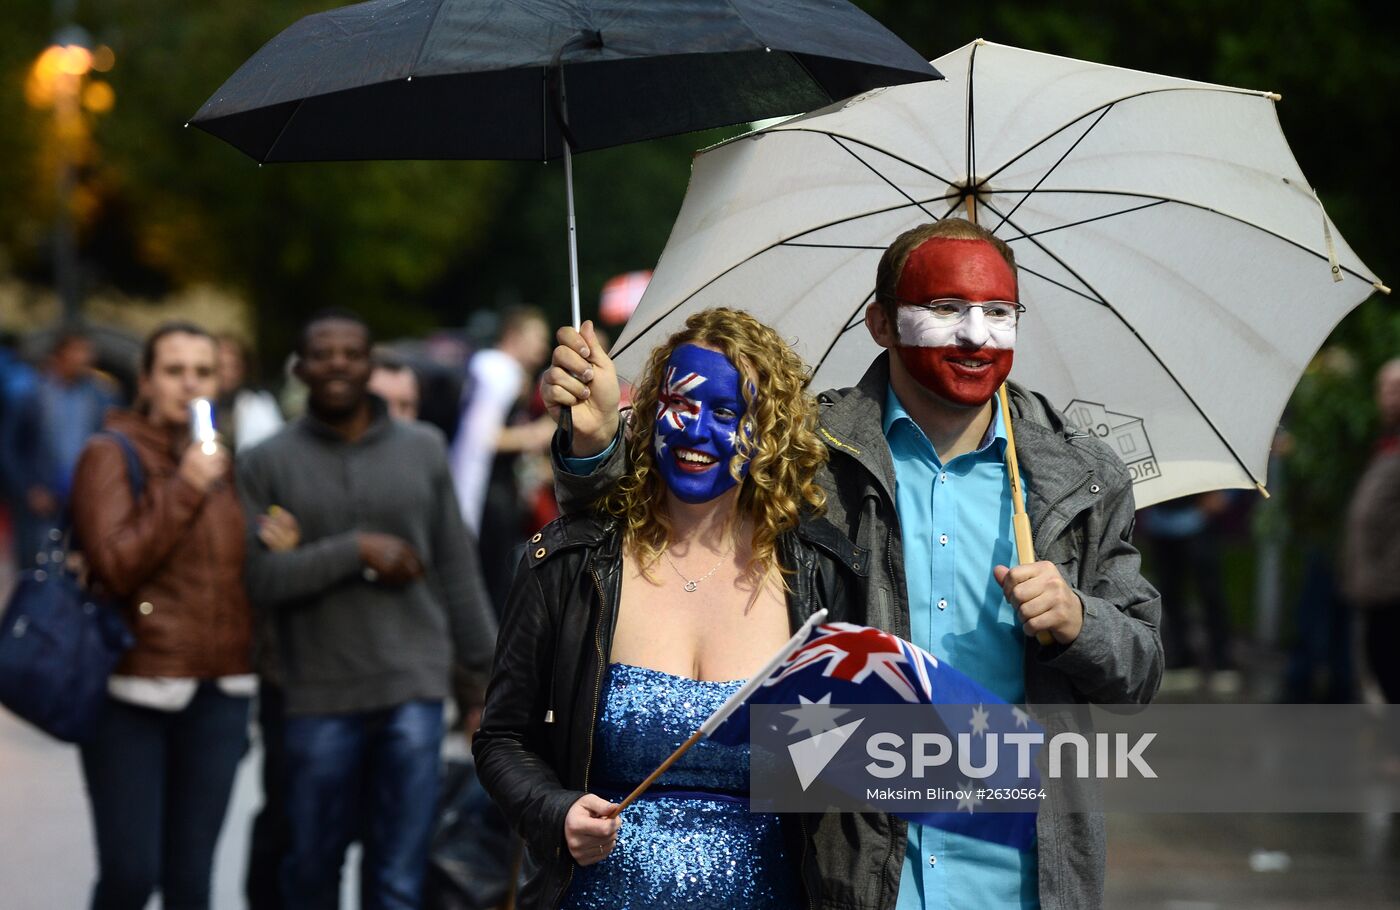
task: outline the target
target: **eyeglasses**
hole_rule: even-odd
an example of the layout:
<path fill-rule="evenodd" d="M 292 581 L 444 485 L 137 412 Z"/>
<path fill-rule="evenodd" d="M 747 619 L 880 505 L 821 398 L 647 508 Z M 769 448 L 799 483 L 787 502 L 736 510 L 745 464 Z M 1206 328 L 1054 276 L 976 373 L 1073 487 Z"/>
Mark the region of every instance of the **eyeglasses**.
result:
<path fill-rule="evenodd" d="M 941 298 L 919 303 L 891 297 L 899 304 L 916 307 L 928 314 L 934 324 L 941 326 L 952 326 L 963 322 L 972 308 L 980 309 L 987 324 L 994 328 L 1010 328 L 1016 326 L 1020 315 L 1026 309 L 1024 305 L 1010 301 L 987 301 L 980 304 L 957 298 Z"/>

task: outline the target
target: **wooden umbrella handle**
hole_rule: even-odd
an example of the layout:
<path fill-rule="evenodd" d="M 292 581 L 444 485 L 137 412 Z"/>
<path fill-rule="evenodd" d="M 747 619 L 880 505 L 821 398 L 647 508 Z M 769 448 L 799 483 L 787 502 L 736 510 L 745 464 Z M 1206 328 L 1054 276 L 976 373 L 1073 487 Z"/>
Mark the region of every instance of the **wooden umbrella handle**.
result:
<path fill-rule="evenodd" d="M 1032 532 L 1028 515 L 1025 508 L 1024 495 L 1021 487 L 1013 424 L 1009 404 L 1006 385 L 1003 381 L 997 392 L 1006 429 L 1007 439 L 1007 466 L 1013 503 L 1013 528 L 1019 565 L 1031 564 L 1036 561 Z M 975 192 L 967 194 L 964 200 L 968 221 L 977 225 L 977 214 Z M 1037 639 L 1042 646 L 1053 644 L 1053 638 L 1049 632 L 1043 631 L 1037 633 Z"/>
<path fill-rule="evenodd" d="M 997 392 L 1003 416 L 1007 438 L 1007 467 L 1013 503 L 1013 528 L 1019 565 L 1034 563 L 1036 559 L 1031 526 L 1025 507 L 1024 494 L 1021 486 L 1013 423 L 1010 410 L 1006 384 L 1002 383 Z M 1037 632 L 1037 639 L 1041 645 L 1051 645 L 1054 639 L 1048 631 Z"/>

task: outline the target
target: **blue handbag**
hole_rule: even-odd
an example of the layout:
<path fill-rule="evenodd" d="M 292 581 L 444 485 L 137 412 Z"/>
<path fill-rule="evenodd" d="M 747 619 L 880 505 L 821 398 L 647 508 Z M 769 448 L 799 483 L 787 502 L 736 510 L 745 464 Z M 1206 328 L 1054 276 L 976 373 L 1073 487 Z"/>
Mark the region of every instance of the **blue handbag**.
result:
<path fill-rule="evenodd" d="M 66 551 L 61 541 L 57 541 L 41 567 L 23 571 L 0 619 L 0 704 L 57 739 L 79 743 L 92 736 L 105 701 L 108 678 L 121 658 L 135 643 L 117 607 L 87 590 L 67 567 Z M 144 475 L 132 443 L 120 433 L 106 431 L 123 448 L 133 498 L 139 500 L 144 488 Z"/>

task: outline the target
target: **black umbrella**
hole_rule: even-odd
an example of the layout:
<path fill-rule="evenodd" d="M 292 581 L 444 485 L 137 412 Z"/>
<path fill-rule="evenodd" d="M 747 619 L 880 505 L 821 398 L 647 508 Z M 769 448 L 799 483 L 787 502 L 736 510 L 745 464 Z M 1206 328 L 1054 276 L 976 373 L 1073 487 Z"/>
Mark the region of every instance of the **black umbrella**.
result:
<path fill-rule="evenodd" d="M 576 323 L 578 312 L 570 153 L 719 126 L 804 112 L 876 87 L 942 78 L 923 58 L 869 16 L 842 0 L 393 0 L 371 1 L 306 17 L 281 33 L 250 58 L 202 107 L 191 122 L 261 162 L 391 159 L 494 159 L 547 160 L 564 157 L 568 190 L 571 279 Z"/>

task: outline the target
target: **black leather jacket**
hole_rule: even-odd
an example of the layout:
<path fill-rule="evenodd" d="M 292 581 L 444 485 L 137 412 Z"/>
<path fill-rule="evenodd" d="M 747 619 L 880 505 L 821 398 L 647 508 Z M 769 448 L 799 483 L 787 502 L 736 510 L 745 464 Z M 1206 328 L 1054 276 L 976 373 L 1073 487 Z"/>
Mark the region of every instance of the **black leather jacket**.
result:
<path fill-rule="evenodd" d="M 472 745 L 481 782 L 527 842 L 526 881 L 518 897 L 521 910 L 558 907 L 576 867 L 562 837 L 564 818 L 571 805 L 589 790 L 594 736 L 619 602 L 622 557 L 617 522 L 588 515 L 560 518 L 531 539 L 504 614 L 483 721 Z M 826 606 L 832 620 L 863 621 L 862 593 L 868 555 L 823 519 L 810 519 L 779 539 L 779 559 L 789 570 L 788 620 L 794 631 L 816 610 Z M 832 816 L 784 817 L 789 854 L 797 863 L 809 907 L 846 905 L 828 903 L 822 896 L 838 880 L 882 870 L 896 834 L 882 816 Z M 878 842 L 850 834 L 852 823 L 884 829 Z"/>

